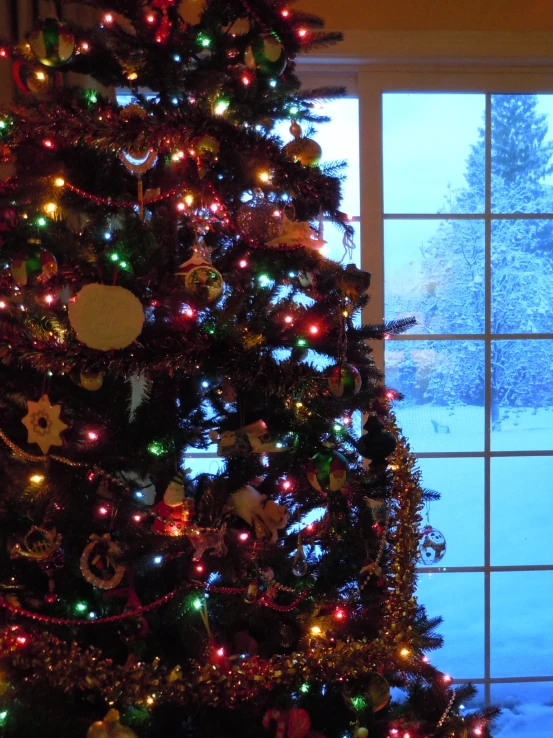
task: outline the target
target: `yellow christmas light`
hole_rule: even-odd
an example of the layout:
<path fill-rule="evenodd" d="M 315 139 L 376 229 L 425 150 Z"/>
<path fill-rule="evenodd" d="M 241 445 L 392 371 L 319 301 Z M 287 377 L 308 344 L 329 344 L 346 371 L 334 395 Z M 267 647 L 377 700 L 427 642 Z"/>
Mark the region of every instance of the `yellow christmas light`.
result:
<path fill-rule="evenodd" d="M 322 630 L 320 626 L 316 625 L 315 625 L 310 628 L 312 634 L 317 636 L 322 634 Z"/>
<path fill-rule="evenodd" d="M 33 484 L 37 485 L 41 484 L 44 480 L 46 478 L 42 475 L 37 473 L 38 474 L 33 474 L 30 478 L 30 482 Z"/>
<path fill-rule="evenodd" d="M 65 186 L 65 181 L 63 178 L 59 177 L 55 179 L 54 183 L 56 187 L 60 187 L 60 188 Z"/>
<path fill-rule="evenodd" d="M 57 204 L 52 202 L 48 203 L 44 205 L 44 210 L 47 214 L 51 215 L 55 213 L 57 210 Z"/>
<path fill-rule="evenodd" d="M 268 183 L 270 181 L 271 177 L 270 173 L 267 171 L 263 171 L 259 173 L 258 177 L 260 181 L 264 183 Z"/>
<path fill-rule="evenodd" d="M 184 200 L 187 206 L 190 207 L 193 203 L 194 199 L 192 195 L 190 194 L 189 194 L 184 197 Z"/>

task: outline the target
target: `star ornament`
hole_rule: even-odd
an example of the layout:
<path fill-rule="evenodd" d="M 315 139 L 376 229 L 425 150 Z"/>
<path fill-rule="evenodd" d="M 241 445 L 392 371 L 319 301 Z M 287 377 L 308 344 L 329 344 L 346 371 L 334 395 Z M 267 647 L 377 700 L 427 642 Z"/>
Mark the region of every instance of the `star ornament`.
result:
<path fill-rule="evenodd" d="M 45 393 L 38 402 L 28 401 L 28 414 L 21 420 L 28 432 L 28 443 L 37 443 L 43 454 L 47 454 L 51 446 L 61 446 L 63 442 L 60 434 L 69 427 L 60 420 L 61 405 L 52 405 L 47 395 Z"/>

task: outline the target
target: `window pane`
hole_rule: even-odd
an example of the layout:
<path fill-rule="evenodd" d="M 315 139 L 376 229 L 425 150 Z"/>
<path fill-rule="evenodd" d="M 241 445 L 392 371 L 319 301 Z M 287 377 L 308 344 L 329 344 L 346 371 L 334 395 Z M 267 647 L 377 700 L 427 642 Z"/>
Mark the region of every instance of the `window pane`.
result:
<path fill-rule="evenodd" d="M 532 220 L 519 219 L 494 221 L 492 225 L 492 332 L 497 333 L 543 333 L 553 331 L 553 220 Z"/>
<path fill-rule="evenodd" d="M 553 476 L 553 457 L 519 457 L 517 458 L 495 458 L 491 460 L 491 564 L 498 566 L 527 565 L 544 565 L 553 563 L 553 548 L 551 540 L 551 522 L 553 518 L 553 495 L 551 495 L 551 480 Z"/>
<path fill-rule="evenodd" d="M 383 156 L 384 178 L 384 212 L 389 214 L 398 213 L 477 213 L 483 211 L 484 167 L 474 147 L 483 146 L 480 131 L 484 120 L 485 96 L 481 94 L 414 93 L 385 93 L 383 97 Z"/>
<path fill-rule="evenodd" d="M 418 581 L 418 595 L 420 603 L 425 605 L 429 616 L 443 616 L 443 622 L 437 630 L 444 638 L 444 647 L 429 655 L 433 665 L 457 679 L 482 678 L 484 673 L 484 575 L 479 573 L 442 573 L 433 575 L 421 574 Z"/>
<path fill-rule="evenodd" d="M 324 240 L 327 242 L 321 251 L 324 256 L 332 260 L 346 264 L 353 263 L 360 268 L 361 262 L 360 237 L 360 222 L 356 221 L 351 223 L 354 230 L 354 243 L 356 248 L 353 253 L 348 253 L 345 249 L 343 241 L 343 231 L 333 224 L 324 222 Z"/>
<path fill-rule="evenodd" d="M 492 96 L 492 208 L 494 212 L 509 213 L 524 212 L 528 213 L 553 212 L 552 204 L 550 160 L 553 153 L 551 122 L 553 113 L 553 95 L 500 94 Z"/>
<path fill-rule="evenodd" d="M 530 340 L 492 341 L 492 450 L 553 450 L 553 383 L 551 379 L 553 367 L 553 340 Z"/>
<path fill-rule="evenodd" d="M 550 629 L 553 618 L 553 571 L 528 571 L 526 572 L 495 572 L 491 574 L 491 677 L 533 676 L 553 676 L 553 641 L 550 637 Z"/>
<path fill-rule="evenodd" d="M 502 713 L 493 726 L 493 732 L 494 738 L 519 738 L 523 737 L 540 738 L 550 738 L 553 734 L 553 682 L 493 684 L 491 690 L 491 702 L 501 707 Z"/>
<path fill-rule="evenodd" d="M 395 409 L 399 424 L 409 441 L 415 453 L 430 452 L 482 451 L 484 447 L 484 344 L 480 341 L 415 341 L 389 340 L 385 346 L 386 384 L 405 394 L 405 399 L 397 403 Z"/>
<path fill-rule="evenodd" d="M 481 334 L 484 330 L 484 221 L 450 220 L 444 221 L 426 220 L 386 220 L 384 225 L 385 281 L 385 319 L 413 316 L 417 319 L 417 324 L 410 332 L 425 334 L 443 334 L 470 333 Z"/>
<path fill-rule="evenodd" d="M 484 502 L 484 459 L 420 459 L 419 464 L 422 474 L 423 487 L 439 492 L 441 496 L 440 501 L 428 503 L 429 524 L 436 528 L 444 535 L 447 545 L 446 554 L 438 566 L 482 566 L 484 562 L 484 528 L 483 524 Z"/>
<path fill-rule="evenodd" d="M 185 467 L 186 468 L 190 469 L 190 476 L 193 477 L 203 473 L 212 474 L 216 474 L 220 472 L 225 462 L 224 458 L 220 458 L 211 456 L 193 456 L 185 455 L 183 462 Z"/>

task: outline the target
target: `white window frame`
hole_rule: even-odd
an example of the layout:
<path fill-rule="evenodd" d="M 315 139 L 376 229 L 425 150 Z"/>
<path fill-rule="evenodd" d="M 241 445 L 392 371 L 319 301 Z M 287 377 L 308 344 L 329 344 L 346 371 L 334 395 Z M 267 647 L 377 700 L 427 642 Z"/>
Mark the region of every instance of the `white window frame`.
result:
<path fill-rule="evenodd" d="M 343 54 L 334 58 L 305 60 L 301 68 L 304 85 L 341 84 L 359 98 L 360 130 L 361 224 L 361 266 L 371 272 L 371 300 L 363 316 L 364 322 L 378 324 L 384 321 L 384 238 L 382 132 L 382 94 L 388 92 L 422 92 L 515 93 L 526 94 L 553 93 L 553 33 L 502 34 L 410 33 L 403 34 L 359 32 L 347 35 Z M 553 451 L 495 452 L 490 450 L 491 344 L 491 266 L 486 258 L 487 324 L 483 335 L 486 352 L 485 450 L 480 453 L 418 453 L 418 458 L 483 458 L 485 470 L 484 509 L 484 565 L 479 567 L 447 567 L 447 573 L 474 572 L 484 574 L 484 674 L 483 678 L 453 679 L 458 683 L 469 681 L 483 687 L 485 702 L 489 704 L 492 684 L 553 682 L 553 666 L 550 674 L 533 677 L 512 676 L 501 678 L 491 676 L 491 573 L 511 571 L 553 571 L 553 557 L 550 565 L 522 566 L 491 566 L 491 504 L 490 465 L 493 457 L 553 456 Z M 486 249 L 489 256 L 491 236 L 491 206 L 488 198 L 485 215 L 478 218 L 486 223 Z M 379 368 L 384 369 L 384 343 L 378 341 L 373 348 L 373 356 Z M 442 567 L 421 567 L 418 572 L 442 573 Z M 507 337 L 540 340 L 540 336 L 532 334 Z M 489 137 L 490 108 L 487 104 L 487 133 Z M 407 341 L 429 337 L 409 335 Z M 475 337 L 458 335 L 449 337 L 458 339 Z M 427 216 L 406 214 L 410 219 Z"/>

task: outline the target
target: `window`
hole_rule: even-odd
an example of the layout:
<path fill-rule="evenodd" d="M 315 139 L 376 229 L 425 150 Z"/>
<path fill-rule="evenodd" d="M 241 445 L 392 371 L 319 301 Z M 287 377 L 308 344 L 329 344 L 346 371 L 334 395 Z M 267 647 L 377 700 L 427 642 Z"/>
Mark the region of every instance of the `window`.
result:
<path fill-rule="evenodd" d="M 431 615 L 443 615 L 444 648 L 432 655 L 432 662 L 458 680 L 479 684 L 482 698 L 507 708 L 494 733 L 499 738 L 521 735 L 544 736 L 553 734 L 553 650 L 546 635 L 553 616 L 553 500 L 550 481 L 553 464 L 553 100 L 551 83 L 543 82 L 544 91 L 501 75 L 491 78 L 478 72 L 455 75 L 361 72 L 362 214 L 376 213 L 378 226 L 363 217 L 364 266 L 373 272 L 373 304 L 368 320 L 391 319 L 414 314 L 418 324 L 406 334 L 386 341 L 384 362 L 388 384 L 406 395 L 395 407 L 398 421 L 419 460 L 424 486 L 441 492 L 442 500 L 429 504 L 427 521 L 445 535 L 448 550 L 442 562 L 420 568 L 419 597 Z M 382 171 L 382 179 L 374 183 L 374 171 Z"/>

